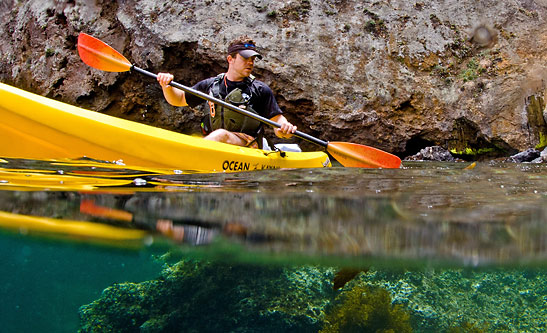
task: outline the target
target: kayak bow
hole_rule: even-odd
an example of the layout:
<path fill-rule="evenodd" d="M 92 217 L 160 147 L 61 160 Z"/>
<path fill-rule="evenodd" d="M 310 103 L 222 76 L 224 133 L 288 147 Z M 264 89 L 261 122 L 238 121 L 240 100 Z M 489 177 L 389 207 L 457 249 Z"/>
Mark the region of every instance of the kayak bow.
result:
<path fill-rule="evenodd" d="M 0 124 L 0 156 L 5 157 L 36 159 L 59 159 L 66 158 L 75 159 L 85 156 L 97 160 L 122 162 L 127 165 L 149 168 L 165 168 L 206 172 L 229 172 L 284 168 L 308 168 L 327 167 L 331 165 L 327 154 L 320 152 L 274 152 L 225 144 L 174 132 L 84 109 L 41 96 L 4 84 L 0 83 L 0 115 L 3 120 Z"/>

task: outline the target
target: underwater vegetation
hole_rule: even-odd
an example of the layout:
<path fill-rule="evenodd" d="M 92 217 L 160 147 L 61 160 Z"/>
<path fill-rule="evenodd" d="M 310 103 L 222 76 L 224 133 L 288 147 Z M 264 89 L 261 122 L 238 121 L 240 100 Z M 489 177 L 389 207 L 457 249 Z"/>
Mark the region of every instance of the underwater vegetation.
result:
<path fill-rule="evenodd" d="M 347 332 L 376 332 L 380 333 L 385 332 L 412 332 L 410 321 L 410 315 L 408 311 L 404 309 L 402 305 L 393 305 L 388 291 L 379 287 L 375 287 L 356 285 L 351 290 L 339 295 L 336 300 L 336 304 L 328 313 L 325 318 L 325 325 L 320 332 L 324 333 Z"/>
<path fill-rule="evenodd" d="M 357 273 L 347 270 L 340 281 L 339 269 L 319 266 L 291 266 L 232 264 L 185 259 L 175 264 L 166 264 L 157 279 L 138 283 L 118 283 L 104 290 L 100 298 L 80 308 L 81 332 L 323 332 L 526 332 L 547 330 L 547 275 L 544 270 L 477 270 L 453 269 L 416 271 L 362 270 Z"/>
<path fill-rule="evenodd" d="M 395 304 L 405 304 L 411 314 L 411 323 L 414 331 L 425 332 L 530 332 L 547 330 L 547 276 L 544 269 L 531 269 L 527 270 L 513 269 L 444 269 L 442 270 L 407 271 L 396 272 L 388 271 L 375 271 L 359 277 L 355 284 L 365 284 L 382 287 L 389 291 Z"/>
<path fill-rule="evenodd" d="M 450 333 L 478 333 L 489 332 L 489 326 L 486 324 L 479 325 L 466 322 L 462 322 L 459 326 L 449 328 L 447 332 Z"/>
<path fill-rule="evenodd" d="M 81 332 L 259 332 L 283 331 L 288 332 L 317 332 L 320 327 L 321 310 L 327 302 L 324 293 L 333 293 L 329 282 L 324 279 L 325 271 L 320 272 L 312 268 L 297 270 L 289 270 L 275 266 L 271 267 L 236 265 L 189 260 L 185 260 L 173 265 L 167 265 L 158 279 L 139 283 L 120 283 L 105 289 L 99 299 L 80 308 Z"/>

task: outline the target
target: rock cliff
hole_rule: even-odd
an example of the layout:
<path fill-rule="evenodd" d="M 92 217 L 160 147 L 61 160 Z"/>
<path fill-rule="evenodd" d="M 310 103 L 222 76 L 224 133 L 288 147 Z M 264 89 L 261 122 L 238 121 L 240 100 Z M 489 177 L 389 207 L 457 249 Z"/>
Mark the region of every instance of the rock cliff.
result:
<path fill-rule="evenodd" d="M 547 126 L 543 115 L 547 90 L 547 4 L 545 0 L 480 0 L 411 1 L 301 0 L 286 1 L 244 0 L 172 1 L 133 0 L 105 1 L 6 0 L 0 4 L 0 81 L 76 105 L 186 133 L 197 132 L 202 110 L 172 107 L 163 100 L 159 86 L 151 79 L 133 73 L 104 73 L 82 64 L 76 50 L 77 35 L 86 32 L 106 42 L 138 66 L 154 72 L 169 71 L 175 74 L 176 81 L 189 85 L 226 69 L 224 52 L 231 38 L 244 34 L 254 38 L 266 57 L 256 63 L 256 76 L 271 86 L 286 116 L 303 131 L 328 140 L 349 141 L 374 146 L 406 157 L 427 146 L 440 145 L 459 155 L 503 155 L 547 144 Z"/>

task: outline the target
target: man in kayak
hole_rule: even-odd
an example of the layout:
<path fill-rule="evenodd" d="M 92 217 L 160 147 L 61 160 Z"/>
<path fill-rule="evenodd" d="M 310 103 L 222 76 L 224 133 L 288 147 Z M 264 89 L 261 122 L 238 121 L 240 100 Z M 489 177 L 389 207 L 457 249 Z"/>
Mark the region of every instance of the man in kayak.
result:
<path fill-rule="evenodd" d="M 282 126 L 273 130 L 277 137 L 284 138 L 290 138 L 297 128 L 284 117 L 276 101 L 272 91 L 266 84 L 254 78 L 251 73 L 254 67 L 255 58 L 261 59 L 262 55 L 258 52 L 254 43 L 251 39 L 245 36 L 232 41 L 229 45 L 227 52 L 228 72 L 201 81 L 194 85 L 193 89 L 206 93 L 216 98 L 223 100 L 278 123 Z M 204 120 L 201 127 L 206 135 L 204 139 L 257 148 L 262 148 L 263 124 L 255 120 L 208 101 L 209 107 L 209 115 Z M 185 92 L 169 85 L 174 77 L 169 73 L 159 73 L 157 79 L 162 88 L 164 96 L 169 103 L 174 106 L 188 106 L 195 107 L 204 102 L 201 98 Z"/>

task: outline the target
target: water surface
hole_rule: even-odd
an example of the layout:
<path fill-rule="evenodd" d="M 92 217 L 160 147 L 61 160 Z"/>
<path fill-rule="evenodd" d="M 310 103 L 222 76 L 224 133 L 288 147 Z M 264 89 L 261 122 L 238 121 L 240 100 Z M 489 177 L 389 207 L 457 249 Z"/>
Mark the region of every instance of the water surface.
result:
<path fill-rule="evenodd" d="M 58 332 L 61 326 L 71 332 L 77 324 L 77 308 L 97 298 L 103 289 L 116 282 L 130 281 L 137 282 L 155 278 L 164 263 L 155 258 L 168 251 L 184 259 L 189 257 L 227 262 L 231 264 L 272 265 L 313 265 L 366 268 L 371 270 L 476 269 L 544 269 L 546 261 L 547 239 L 546 208 L 547 166 L 537 164 L 480 163 L 471 169 L 468 163 L 405 162 L 402 169 L 390 170 L 341 168 L 285 170 L 239 173 L 203 174 L 172 170 L 148 170 L 84 160 L 74 161 L 44 161 L 4 159 L 0 171 L 0 209 L 2 216 L 3 271 L 12 272 L 2 278 L 3 308 L 1 321 L 9 327 L 30 331 L 46 322 Z M 109 226 L 108 235 L 117 234 L 122 238 L 113 240 L 96 230 L 95 226 Z M 38 219 L 22 226 L 21 221 L 29 216 Z M 30 322 L 22 321 L 30 312 L 36 320 Z M 126 231 L 143 232 L 136 237 L 125 235 Z M 56 227 L 43 228 L 44 222 Z"/>

